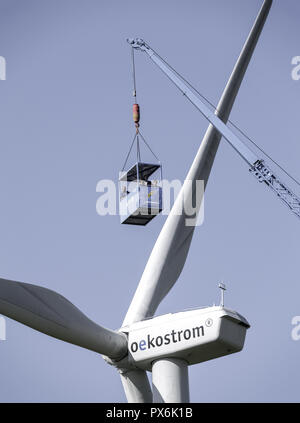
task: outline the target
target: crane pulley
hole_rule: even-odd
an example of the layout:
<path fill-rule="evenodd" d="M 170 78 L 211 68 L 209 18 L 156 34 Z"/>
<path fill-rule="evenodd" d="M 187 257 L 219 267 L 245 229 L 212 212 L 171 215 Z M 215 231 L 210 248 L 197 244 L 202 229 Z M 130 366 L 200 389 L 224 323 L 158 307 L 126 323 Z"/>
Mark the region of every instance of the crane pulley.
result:
<path fill-rule="evenodd" d="M 201 98 L 192 88 L 190 84 L 186 81 L 163 59 L 143 40 L 139 38 L 127 39 L 132 48 L 138 50 L 145 52 L 150 58 L 168 77 L 202 114 L 220 133 L 244 160 L 248 164 L 250 172 L 261 182 L 263 182 L 273 191 L 294 214 L 300 218 L 300 200 L 298 196 L 293 193 L 291 189 L 284 184 L 279 179 L 262 158 L 258 157 L 245 143 L 241 141 L 221 119 L 217 115 L 215 111 L 211 111 Z"/>

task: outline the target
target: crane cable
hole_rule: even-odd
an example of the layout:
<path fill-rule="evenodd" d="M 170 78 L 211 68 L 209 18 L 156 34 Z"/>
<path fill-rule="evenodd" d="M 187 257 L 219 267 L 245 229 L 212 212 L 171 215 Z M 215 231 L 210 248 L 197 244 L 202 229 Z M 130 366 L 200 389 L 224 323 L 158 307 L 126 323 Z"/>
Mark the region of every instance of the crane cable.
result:
<path fill-rule="evenodd" d="M 136 81 L 135 64 L 134 53 L 134 49 L 132 46 L 131 50 L 132 62 L 132 70 L 133 86 L 133 96 L 135 100 L 134 102 L 137 103 L 136 98 Z"/>
<path fill-rule="evenodd" d="M 280 169 L 292 180 L 299 186 L 300 186 L 300 182 L 295 178 L 288 172 L 277 162 L 260 147 L 244 132 L 232 121 L 229 118 L 227 121 L 243 136 L 249 141 L 259 150 L 270 160 Z M 215 111 L 215 112 L 219 112 L 218 108 L 206 97 L 202 94 L 187 80 L 178 72 L 165 60 L 154 50 L 152 49 L 153 51 L 159 58 L 161 60 L 180 78 L 199 96 L 207 102 Z"/>
<path fill-rule="evenodd" d="M 137 103 L 137 99 L 136 76 L 136 72 L 134 52 L 134 48 L 132 46 L 131 51 L 132 69 L 133 91 L 134 102 L 133 107 L 133 119 L 135 124 L 136 130 L 135 134 L 128 153 L 125 160 L 122 170 L 123 171 L 126 165 L 131 152 L 136 140 L 137 146 L 137 161 L 140 162 L 141 160 L 140 146 L 139 137 L 140 136 L 142 140 L 155 158 L 160 164 L 160 161 L 156 154 L 153 151 L 141 133 L 139 128 L 140 124 L 139 125 L 140 117 L 140 111 L 139 104 Z"/>
<path fill-rule="evenodd" d="M 134 54 L 134 50 L 132 46 L 132 55 L 131 53 L 132 59 L 132 67 L 133 87 L 133 95 L 134 99 L 133 110 L 133 118 L 135 125 L 136 129 L 136 133 L 137 153 L 137 161 L 140 162 L 141 160 L 140 150 L 139 139 L 139 128 L 140 112 L 139 105 L 137 102 L 136 78 L 135 65 Z"/>
<path fill-rule="evenodd" d="M 132 55 L 131 53 L 132 61 L 132 68 L 133 88 L 133 95 L 134 99 L 133 110 L 133 119 L 135 124 L 136 130 L 137 135 L 139 131 L 140 112 L 139 108 L 139 104 L 137 103 L 137 99 L 136 80 L 135 63 L 134 54 L 134 50 L 132 46 Z"/>

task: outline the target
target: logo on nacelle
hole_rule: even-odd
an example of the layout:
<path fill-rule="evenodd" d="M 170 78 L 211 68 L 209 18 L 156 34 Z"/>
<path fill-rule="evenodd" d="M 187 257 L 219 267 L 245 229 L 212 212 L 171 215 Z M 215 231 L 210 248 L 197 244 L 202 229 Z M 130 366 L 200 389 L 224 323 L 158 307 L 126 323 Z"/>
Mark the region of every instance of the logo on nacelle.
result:
<path fill-rule="evenodd" d="M 124 327 L 124 332 L 128 334 L 128 340 L 129 360 L 133 366 L 147 370 L 151 369 L 152 363 L 156 360 L 167 357 L 176 357 L 184 360 L 190 364 L 195 364 L 237 352 L 243 348 L 246 332 L 249 327 L 249 325 L 245 318 L 233 311 L 226 309 L 222 306 L 214 306 L 159 316 L 134 323 L 128 327 Z"/>
<path fill-rule="evenodd" d="M 204 336 L 204 326 L 203 325 L 195 327 L 191 328 L 176 331 L 173 328 L 171 332 L 156 336 L 151 337 L 150 333 L 146 335 L 146 339 L 143 339 L 138 342 L 132 342 L 130 345 L 130 349 L 132 353 L 136 353 L 139 350 L 144 351 L 148 349 L 159 347 L 165 345 L 174 344 L 178 342 L 181 342 L 185 340 L 189 340 L 192 338 L 196 338 Z"/>

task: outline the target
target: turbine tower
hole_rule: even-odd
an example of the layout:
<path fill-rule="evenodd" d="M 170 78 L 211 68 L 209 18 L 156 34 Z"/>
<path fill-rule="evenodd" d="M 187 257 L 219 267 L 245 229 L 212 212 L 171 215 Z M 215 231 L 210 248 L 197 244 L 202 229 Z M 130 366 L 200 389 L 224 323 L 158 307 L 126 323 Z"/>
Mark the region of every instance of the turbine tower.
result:
<path fill-rule="evenodd" d="M 210 124 L 172 209 L 157 239 L 121 328 L 117 331 L 110 330 L 93 322 L 64 297 L 53 291 L 34 285 L 0 279 L 0 313 L 41 332 L 62 340 L 102 354 L 107 362 L 117 368 L 121 375 L 122 383 L 129 402 L 189 402 L 188 366 L 225 355 L 240 351 L 243 347 L 246 331 L 249 325 L 245 318 L 233 311 L 221 306 L 153 317 L 160 303 L 176 282 L 183 268 L 191 243 L 195 226 L 186 226 L 186 219 L 191 218 L 186 214 L 187 206 L 196 197 L 196 181 L 203 180 L 206 187 L 221 137 L 220 133 Z M 234 68 L 217 107 L 216 115 L 226 124 L 240 86 L 272 4 L 272 0 L 265 0 Z M 153 394 L 146 374 L 147 370 L 152 372 Z M 199 211 L 200 205 L 198 201 L 196 215 Z"/>

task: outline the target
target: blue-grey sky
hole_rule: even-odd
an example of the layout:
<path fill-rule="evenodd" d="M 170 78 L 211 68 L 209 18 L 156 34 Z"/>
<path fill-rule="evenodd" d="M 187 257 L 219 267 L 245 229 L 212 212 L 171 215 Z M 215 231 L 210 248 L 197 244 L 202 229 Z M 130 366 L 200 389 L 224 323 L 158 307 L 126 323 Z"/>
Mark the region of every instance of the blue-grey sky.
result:
<path fill-rule="evenodd" d="M 38 284 L 52 289 L 65 296 L 95 321 L 110 328 L 118 328 L 121 324 L 152 248 L 166 217 L 158 216 L 146 227 L 120 226 L 118 216 L 99 217 L 96 212 L 96 184 L 101 179 L 117 179 L 134 133 L 131 114 L 132 88 L 129 48 L 125 40 L 128 36 L 141 36 L 213 102 L 217 103 L 262 2 L 258 0 L 144 1 L 72 0 L 0 0 L 0 55 L 7 59 L 7 81 L 0 81 L 1 162 L 0 169 L 1 212 L 0 225 L 0 275 L 5 278 Z M 176 285 L 158 309 L 160 314 L 198 306 L 208 306 L 219 301 L 218 282 L 223 279 L 227 285 L 225 304 L 243 314 L 251 324 L 243 352 L 189 368 L 191 396 L 193 402 L 236 401 L 298 401 L 300 388 L 299 354 L 300 344 L 291 338 L 293 316 L 300 315 L 299 250 L 300 225 L 298 220 L 263 186 L 250 175 L 245 164 L 223 139 L 218 153 L 206 192 L 204 225 L 196 229 L 186 266 Z M 300 55 L 299 38 L 300 3 L 296 0 L 274 1 L 270 14 L 232 111 L 231 118 L 264 149 L 299 179 L 300 130 L 299 111 L 300 82 L 291 78 L 291 58 Z M 0 343 L 0 401 L 75 401 L 124 402 L 125 398 L 117 372 L 105 363 L 99 355 L 48 337 L 7 318 L 7 341 Z M 183 180 L 207 128 L 207 122 L 143 54 L 136 58 L 139 103 L 142 109 L 141 127 L 145 136 L 164 164 L 164 178 Z"/>

